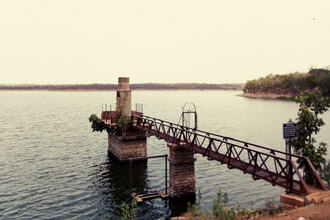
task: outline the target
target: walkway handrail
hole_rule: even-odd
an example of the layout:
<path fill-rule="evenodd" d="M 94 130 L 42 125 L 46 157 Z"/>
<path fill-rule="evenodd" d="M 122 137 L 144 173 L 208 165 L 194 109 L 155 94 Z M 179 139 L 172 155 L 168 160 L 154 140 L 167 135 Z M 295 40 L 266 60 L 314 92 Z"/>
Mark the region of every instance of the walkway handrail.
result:
<path fill-rule="evenodd" d="M 247 146 L 251 146 L 267 150 L 271 151 L 270 152 L 270 153 L 274 152 L 285 155 L 289 155 L 289 154 L 283 151 L 277 150 L 272 148 L 266 147 L 259 145 L 251 143 L 233 138 L 209 132 L 203 131 L 198 129 L 194 129 L 189 127 L 184 126 L 174 123 L 165 120 L 154 118 L 155 117 L 145 116 L 145 115 L 141 117 L 149 118 L 156 121 L 159 121 L 171 124 L 177 126 L 186 128 L 193 132 L 195 131 L 211 135 L 229 140 L 230 140 L 241 143 Z M 297 158 L 304 159 L 305 157 L 300 155 L 294 154 L 295 153 L 291 154 L 291 157 L 295 157 Z"/>
<path fill-rule="evenodd" d="M 249 149 L 250 150 L 264 155 L 269 156 L 283 160 L 284 160 L 288 162 L 291 161 L 287 159 L 270 153 L 267 153 L 253 149 L 249 148 L 245 146 L 241 146 L 233 143 L 227 142 L 229 141 L 222 140 L 205 135 L 194 133 L 197 131 L 203 133 L 208 133 L 208 132 L 203 131 L 199 130 L 195 130 L 188 127 L 184 126 L 178 124 L 155 118 L 147 116 L 133 116 L 131 117 L 136 117 L 141 119 L 145 118 L 149 118 L 155 120 L 161 121 L 167 123 L 168 123 L 172 126 L 178 126 L 180 130 L 185 131 L 184 129 L 188 128 L 186 129 L 193 131 L 190 133 L 195 134 L 201 137 L 216 140 L 225 144 L 232 145 L 245 149 Z M 162 124 L 163 123 L 155 122 L 158 124 Z M 286 153 L 284 152 L 278 151 L 280 152 L 284 154 Z M 300 156 L 303 160 L 305 158 L 301 156 Z M 169 125 L 165 125 L 163 126 L 167 126 Z M 246 142 L 241 141 L 244 143 Z M 211 133 L 209 133 L 209 134 L 213 134 Z M 221 135 L 216 135 L 219 136 Z M 259 145 L 254 145 L 257 146 Z"/>
<path fill-rule="evenodd" d="M 304 157 L 304 158 L 312 171 L 315 176 L 316 180 L 316 183 L 318 187 L 324 189 L 322 190 L 327 190 L 327 188 L 321 178 L 313 165 L 308 157 Z"/>
<path fill-rule="evenodd" d="M 306 183 L 299 171 L 297 167 L 293 161 L 291 159 L 291 164 L 292 166 L 299 178 L 300 179 L 301 189 L 304 189 L 300 191 L 303 193 L 310 194 L 311 192 L 308 188 Z"/>

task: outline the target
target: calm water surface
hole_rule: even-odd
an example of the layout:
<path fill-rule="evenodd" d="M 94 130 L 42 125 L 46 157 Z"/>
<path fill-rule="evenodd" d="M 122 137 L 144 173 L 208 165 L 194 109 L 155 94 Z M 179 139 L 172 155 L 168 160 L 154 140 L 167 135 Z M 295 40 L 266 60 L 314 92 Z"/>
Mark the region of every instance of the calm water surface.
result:
<path fill-rule="evenodd" d="M 7 92 L 1 91 L 0 97 L 0 219 L 120 219 L 120 205 L 122 201 L 129 201 L 129 166 L 118 163 L 107 156 L 107 133 L 92 133 L 88 116 L 93 113 L 101 114 L 101 103 L 115 103 L 115 92 Z M 226 91 L 133 91 L 133 102 L 144 103 L 144 114 L 175 122 L 178 121 L 184 103 L 191 101 L 197 106 L 200 129 L 284 150 L 284 143 L 282 136 L 282 123 L 295 118 L 298 107 L 296 103 L 288 101 L 248 99 L 234 96 L 240 92 Z M 263 206 L 266 199 L 273 198 L 277 201 L 284 190 L 261 180 L 257 181 L 237 170 L 230 170 L 214 161 L 209 161 L 199 155 L 195 155 L 196 188 L 202 191 L 202 203 L 205 208 L 212 209 L 212 202 L 219 187 L 229 194 L 230 204 L 235 204 L 237 200 L 245 207 L 255 200 L 256 206 Z M 164 159 L 150 160 L 146 163 L 135 163 L 132 174 L 134 191 L 143 193 L 151 190 L 164 189 Z M 165 219 L 182 211 L 179 203 L 156 199 L 145 202 L 138 207 L 138 218 L 143 219 Z M 152 155 L 169 153 L 164 141 L 151 137 L 148 141 L 148 154 Z M 330 144 L 330 115 L 328 111 L 323 117 L 326 123 L 317 139 Z"/>

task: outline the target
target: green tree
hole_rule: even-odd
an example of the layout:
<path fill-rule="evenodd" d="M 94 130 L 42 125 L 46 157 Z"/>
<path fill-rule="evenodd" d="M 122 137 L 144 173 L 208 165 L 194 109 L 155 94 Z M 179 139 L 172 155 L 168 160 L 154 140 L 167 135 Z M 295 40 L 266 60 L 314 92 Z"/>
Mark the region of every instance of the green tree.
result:
<path fill-rule="evenodd" d="M 300 106 L 299 108 L 297 121 L 298 125 L 298 135 L 297 139 L 293 140 L 292 145 L 295 153 L 309 158 L 312 163 L 317 170 L 321 171 L 321 165 L 326 163 L 325 157 L 327 151 L 326 144 L 322 142 L 317 144 L 315 139 L 312 135 L 317 134 L 320 130 L 321 126 L 325 124 L 322 118 L 318 116 L 322 114 L 327 111 L 330 106 L 330 99 L 322 94 L 322 91 L 317 88 L 313 91 L 300 91 L 300 94 L 294 99 Z M 305 180 L 310 184 L 313 184 L 313 174 L 302 160 L 296 161 L 303 167 Z"/>

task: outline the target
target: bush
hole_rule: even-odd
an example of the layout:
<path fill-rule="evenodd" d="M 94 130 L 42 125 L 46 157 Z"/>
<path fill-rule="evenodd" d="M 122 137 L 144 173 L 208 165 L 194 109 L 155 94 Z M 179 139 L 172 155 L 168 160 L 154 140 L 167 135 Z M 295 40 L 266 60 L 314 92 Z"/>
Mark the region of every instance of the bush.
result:
<path fill-rule="evenodd" d="M 124 201 L 121 205 L 121 207 L 122 219 L 125 220 L 132 220 L 136 217 L 137 203 L 135 199 L 133 199 L 130 204 L 126 204 Z"/>
<path fill-rule="evenodd" d="M 236 215 L 236 213 L 233 207 L 227 207 L 228 201 L 228 197 L 227 193 L 222 193 L 221 189 L 219 187 L 216 197 L 216 199 L 214 199 L 213 204 L 213 215 L 215 218 L 216 219 L 227 220 L 232 219 L 230 220 L 235 219 Z"/>
<path fill-rule="evenodd" d="M 94 114 L 92 114 L 89 118 L 89 122 L 93 123 L 91 125 L 92 130 L 93 128 L 93 133 L 94 131 L 103 132 L 101 131 L 106 130 L 106 126 L 99 117 Z"/>

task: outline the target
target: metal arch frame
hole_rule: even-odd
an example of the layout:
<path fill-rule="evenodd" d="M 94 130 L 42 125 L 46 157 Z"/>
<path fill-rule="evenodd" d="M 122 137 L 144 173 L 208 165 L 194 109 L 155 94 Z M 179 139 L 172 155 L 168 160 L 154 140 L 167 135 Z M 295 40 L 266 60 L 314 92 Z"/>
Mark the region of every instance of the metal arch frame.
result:
<path fill-rule="evenodd" d="M 187 102 L 187 104 L 186 102 L 182 108 L 182 111 L 180 119 L 182 118 L 182 126 L 185 126 L 184 121 L 185 121 L 184 114 L 188 113 L 190 114 L 194 114 L 195 120 L 195 124 L 194 128 L 195 130 L 198 129 L 198 123 L 197 110 L 195 104 L 192 102 Z M 185 111 L 185 106 L 189 104 L 192 104 L 193 108 L 194 106 L 194 111 Z"/>

